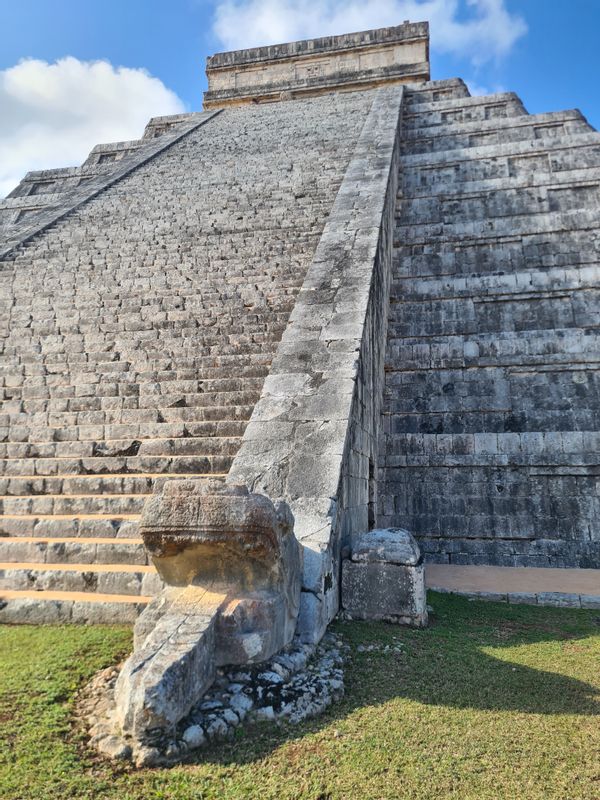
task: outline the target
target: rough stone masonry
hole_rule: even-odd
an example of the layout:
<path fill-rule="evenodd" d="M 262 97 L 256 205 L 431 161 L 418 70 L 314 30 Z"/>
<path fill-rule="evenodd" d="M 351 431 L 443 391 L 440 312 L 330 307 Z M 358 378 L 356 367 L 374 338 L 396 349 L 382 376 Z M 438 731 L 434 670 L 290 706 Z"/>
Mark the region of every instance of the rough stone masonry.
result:
<path fill-rule="evenodd" d="M 117 684 L 119 729 L 142 746 L 155 727 L 173 733 L 209 686 L 219 664 L 239 662 L 240 642 L 256 641 L 258 660 L 315 647 L 336 613 L 425 624 L 422 559 L 444 563 L 600 568 L 598 333 L 600 138 L 577 110 L 530 116 L 513 93 L 472 98 L 461 79 L 429 81 L 428 24 L 406 23 L 397 27 L 217 55 L 209 59 L 205 112 L 151 120 L 141 140 L 99 145 L 80 168 L 30 173 L 0 206 L 1 363 L 0 468 L 0 622 L 137 620 L 136 651 Z M 271 510 L 271 527 L 234 527 L 227 505 L 242 496 Z M 287 599 L 271 642 L 262 635 L 276 592 Z M 156 665 L 140 683 L 131 665 L 144 649 Z M 206 496 L 214 499 L 217 525 L 208 522 Z M 158 551 L 146 533 L 158 529 Z M 230 602 L 246 611 L 227 616 Z M 281 564 L 277 581 L 267 570 Z"/>

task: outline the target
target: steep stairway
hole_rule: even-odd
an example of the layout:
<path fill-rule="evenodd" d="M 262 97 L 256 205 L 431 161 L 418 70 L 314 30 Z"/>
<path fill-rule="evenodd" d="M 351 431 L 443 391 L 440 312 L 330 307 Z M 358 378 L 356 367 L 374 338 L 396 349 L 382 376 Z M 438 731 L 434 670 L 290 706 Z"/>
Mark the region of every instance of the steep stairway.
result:
<path fill-rule="evenodd" d="M 223 366 L 192 367 L 197 380 L 189 381 L 184 370 L 171 370 L 161 385 L 165 393 L 155 393 L 158 377 L 137 384 L 126 381 L 127 370 L 120 377 L 111 372 L 112 385 L 96 370 L 93 375 L 101 378 L 92 395 L 77 397 L 79 387 L 86 386 L 79 376 L 72 392 L 60 391 L 58 399 L 50 387 L 34 382 L 35 388 L 26 391 L 27 378 L 20 387 L 10 387 L 11 400 L 4 402 L 7 440 L 0 445 L 0 596 L 9 603 L 4 615 L 6 620 L 52 621 L 56 618 L 80 621 L 86 608 L 90 621 L 130 620 L 159 588 L 158 577 L 148 560 L 136 526 L 145 500 L 169 475 L 225 477 L 266 371 L 263 353 L 235 356 L 236 380 L 210 377 L 221 373 Z M 126 388 L 121 398 L 110 387 Z"/>
<path fill-rule="evenodd" d="M 543 567 L 600 567 L 600 468 L 599 341 L 600 257 L 600 137 L 577 110 L 530 116 L 514 93 L 472 98 L 460 80 L 410 86 L 404 118 L 393 281 L 389 319 L 383 423 L 379 524 L 405 526 L 417 535 L 427 561 L 450 564 Z"/>
<path fill-rule="evenodd" d="M 49 202 L 60 205 L 59 189 L 90 172 L 99 180 L 117 164 L 135 158 L 160 137 L 171 135 L 173 143 L 24 243 L 0 263 L 0 622 L 130 621 L 160 587 L 139 537 L 138 523 L 145 500 L 169 477 L 225 477 L 236 453 L 373 97 L 367 92 L 255 108 L 229 109 L 194 129 L 199 114 L 150 124 L 145 141 L 97 147 L 82 169 L 30 175 L 0 209 L 9 215 L 46 192 L 35 185 L 56 179 Z M 167 128 L 187 122 L 186 135 L 176 140 Z M 11 215 L 5 226 L 14 239 L 20 223 Z"/>

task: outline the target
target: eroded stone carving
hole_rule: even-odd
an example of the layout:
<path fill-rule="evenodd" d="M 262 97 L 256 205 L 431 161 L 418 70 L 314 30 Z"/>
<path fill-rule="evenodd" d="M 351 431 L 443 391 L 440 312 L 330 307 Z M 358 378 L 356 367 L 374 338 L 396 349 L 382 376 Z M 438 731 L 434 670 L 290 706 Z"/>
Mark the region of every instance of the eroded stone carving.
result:
<path fill-rule="evenodd" d="M 301 573 L 301 549 L 293 533 L 293 515 L 285 502 L 272 503 L 265 495 L 251 494 L 245 486 L 224 484 L 218 481 L 172 480 L 146 504 L 140 525 L 141 535 L 166 586 L 141 615 L 134 629 L 134 651 L 125 664 L 115 689 L 118 720 L 124 734 L 141 743 L 151 740 L 156 731 L 172 730 L 212 684 L 217 666 L 261 662 L 289 644 L 294 634 L 300 599 Z"/>

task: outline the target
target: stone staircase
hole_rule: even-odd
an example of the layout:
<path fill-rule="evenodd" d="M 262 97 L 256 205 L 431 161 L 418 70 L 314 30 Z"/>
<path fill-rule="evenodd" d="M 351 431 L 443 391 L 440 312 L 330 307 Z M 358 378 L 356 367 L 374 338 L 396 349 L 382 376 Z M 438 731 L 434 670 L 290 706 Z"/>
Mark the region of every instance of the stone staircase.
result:
<path fill-rule="evenodd" d="M 4 404 L 8 440 L 0 445 L 0 544 L 0 595 L 12 602 L 7 610 L 21 618 L 24 608 L 32 607 L 27 619 L 71 618 L 76 606 L 79 620 L 83 611 L 81 592 L 86 594 L 84 604 L 92 620 L 104 621 L 112 618 L 118 605 L 118 619 L 130 619 L 159 588 L 158 577 L 148 560 L 136 526 L 145 500 L 169 475 L 225 477 L 266 371 L 261 352 L 234 358 L 240 377 L 235 380 L 211 377 L 224 369 L 218 365 L 190 368 L 197 380 L 191 381 L 185 370 L 175 370 L 159 385 L 160 376 L 137 384 L 126 381 L 127 371 L 117 378 L 111 373 L 112 385 L 100 379 L 91 398 L 84 393 L 76 396 L 85 383 L 76 383 L 73 392 L 59 398 L 47 387 L 24 391 L 27 383 L 10 389 L 11 399 Z M 122 398 L 111 390 L 111 385 L 127 388 Z M 164 394 L 152 392 L 158 385 L 168 387 Z M 105 409 L 106 399 L 119 401 Z"/>
<path fill-rule="evenodd" d="M 149 563 L 137 530 L 145 499 L 170 476 L 224 478 L 231 465 L 327 217 L 372 99 L 368 92 L 270 107 L 227 110 L 195 128 L 198 115 L 184 115 L 186 135 L 178 139 L 152 121 L 145 142 L 96 147 L 83 170 L 109 170 L 115 162 L 138 158 L 160 133 L 173 141 L 147 162 L 133 165 L 123 177 L 27 240 L 0 263 L 0 622 L 131 621 L 159 588 L 158 575 Z M 25 180 L 5 205 L 30 202 L 30 185 L 42 180 L 37 173 Z M 98 166 L 97 156 L 124 151 L 129 154 Z M 19 220 L 5 222 L 9 242 L 19 233 Z M 52 194 L 53 210 L 66 200 Z M 329 126 L 318 124 L 326 115 Z"/>
<path fill-rule="evenodd" d="M 394 271 L 389 321 L 381 456 L 382 504 L 379 524 L 405 526 L 417 536 L 427 559 L 437 563 L 600 568 L 600 464 L 599 347 L 600 251 L 600 137 L 577 110 L 530 116 L 514 93 L 472 98 L 460 80 L 411 86 L 404 117 Z"/>

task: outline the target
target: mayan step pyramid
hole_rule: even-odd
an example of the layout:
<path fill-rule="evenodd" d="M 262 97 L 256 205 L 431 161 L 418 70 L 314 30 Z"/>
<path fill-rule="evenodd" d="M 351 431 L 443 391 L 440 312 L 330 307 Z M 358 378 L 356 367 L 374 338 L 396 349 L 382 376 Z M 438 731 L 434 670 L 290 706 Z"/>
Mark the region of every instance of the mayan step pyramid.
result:
<path fill-rule="evenodd" d="M 337 609 L 340 552 L 354 534 L 378 526 L 404 526 L 416 536 L 426 560 L 440 563 L 600 568 L 600 410 L 598 384 L 600 138 L 578 110 L 530 116 L 514 93 L 472 97 L 461 79 L 429 81 L 426 23 L 218 55 L 209 60 L 205 112 L 151 119 L 141 140 L 97 146 L 81 167 L 30 173 L 0 205 L 1 367 L 0 452 L 0 621 L 132 621 L 161 585 L 139 536 L 138 523 L 146 499 L 172 476 L 242 477 L 252 489 L 289 500 L 305 552 L 304 610 L 328 621 Z"/>

